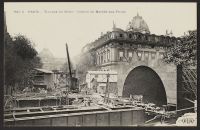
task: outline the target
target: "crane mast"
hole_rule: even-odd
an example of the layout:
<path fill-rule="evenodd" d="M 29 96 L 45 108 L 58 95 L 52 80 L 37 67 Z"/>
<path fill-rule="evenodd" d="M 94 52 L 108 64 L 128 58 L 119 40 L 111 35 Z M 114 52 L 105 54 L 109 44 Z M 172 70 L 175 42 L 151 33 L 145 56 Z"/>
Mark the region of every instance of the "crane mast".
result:
<path fill-rule="evenodd" d="M 66 50 L 67 54 L 68 66 L 70 76 L 69 85 L 70 90 L 72 87 L 72 77 L 71 66 L 69 54 L 67 42 L 66 44 Z"/>

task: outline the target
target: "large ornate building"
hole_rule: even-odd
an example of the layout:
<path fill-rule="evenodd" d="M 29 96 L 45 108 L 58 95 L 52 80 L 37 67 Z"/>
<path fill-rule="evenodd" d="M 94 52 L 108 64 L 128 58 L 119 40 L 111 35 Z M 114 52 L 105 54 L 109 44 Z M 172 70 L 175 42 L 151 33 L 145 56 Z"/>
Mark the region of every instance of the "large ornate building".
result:
<path fill-rule="evenodd" d="M 125 30 L 119 28 L 113 23 L 112 31 L 108 32 L 93 42 L 86 45 L 83 49 L 83 54 L 90 54 L 90 60 L 95 64 L 93 64 L 96 68 L 96 70 L 116 71 L 118 75 L 117 80 L 117 86 L 111 86 L 115 87 L 111 93 L 113 93 L 119 96 L 128 97 L 131 95 L 143 95 L 144 101 L 147 102 L 152 102 L 158 105 L 170 104 L 175 105 L 177 104 L 177 81 L 176 66 L 172 64 L 168 64 L 163 61 L 163 59 L 166 49 L 173 44 L 176 44 L 179 39 L 169 35 L 159 35 L 151 34 L 149 28 L 147 24 L 143 18 L 137 14 L 128 24 L 127 29 Z"/>

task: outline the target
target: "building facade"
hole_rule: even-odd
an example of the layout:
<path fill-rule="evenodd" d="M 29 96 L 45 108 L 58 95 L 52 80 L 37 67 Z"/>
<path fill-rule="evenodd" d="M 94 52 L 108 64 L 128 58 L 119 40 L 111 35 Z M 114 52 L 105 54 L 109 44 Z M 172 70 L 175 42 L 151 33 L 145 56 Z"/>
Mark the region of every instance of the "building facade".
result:
<path fill-rule="evenodd" d="M 129 97 L 131 95 L 143 95 L 145 101 L 155 103 L 159 105 L 169 104 L 176 105 L 177 103 L 177 79 L 176 66 L 172 64 L 168 64 L 163 61 L 163 58 L 167 49 L 172 45 L 177 43 L 179 39 L 175 37 L 168 35 L 159 35 L 151 34 L 147 24 L 142 17 L 137 14 L 128 24 L 127 29 L 125 30 L 118 28 L 113 22 L 113 27 L 112 31 L 108 32 L 93 42 L 86 45 L 83 49 L 83 53 L 90 53 L 95 66 L 97 70 L 115 71 L 118 75 L 117 80 L 117 85 L 115 86 L 117 91 L 116 95 L 125 97 Z"/>
<path fill-rule="evenodd" d="M 34 76 L 33 77 L 33 85 L 36 89 L 37 88 L 52 89 L 50 90 L 54 89 L 54 81 L 55 83 L 54 78 L 54 73 L 51 71 L 43 69 L 35 68 L 34 68 L 32 72 Z"/>

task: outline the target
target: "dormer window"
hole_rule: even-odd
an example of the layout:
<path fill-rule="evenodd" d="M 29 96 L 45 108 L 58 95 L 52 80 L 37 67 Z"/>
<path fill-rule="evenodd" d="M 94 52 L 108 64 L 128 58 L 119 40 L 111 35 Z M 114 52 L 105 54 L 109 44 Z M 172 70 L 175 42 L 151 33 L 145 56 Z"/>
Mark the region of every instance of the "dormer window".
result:
<path fill-rule="evenodd" d="M 137 40 L 141 40 L 141 35 L 137 35 Z"/>
<path fill-rule="evenodd" d="M 132 36 L 133 35 L 129 34 L 129 38 L 132 38 Z"/>
<path fill-rule="evenodd" d="M 148 36 L 145 36 L 145 40 L 148 41 Z"/>
<path fill-rule="evenodd" d="M 136 40 L 137 36 L 135 35 L 133 35 L 133 39 Z"/>
<path fill-rule="evenodd" d="M 113 32 L 110 37 L 112 38 L 110 39 L 114 39 L 115 38 L 115 34 Z"/>
<path fill-rule="evenodd" d="M 118 44 L 122 46 L 123 44 L 124 43 L 120 43 Z"/>

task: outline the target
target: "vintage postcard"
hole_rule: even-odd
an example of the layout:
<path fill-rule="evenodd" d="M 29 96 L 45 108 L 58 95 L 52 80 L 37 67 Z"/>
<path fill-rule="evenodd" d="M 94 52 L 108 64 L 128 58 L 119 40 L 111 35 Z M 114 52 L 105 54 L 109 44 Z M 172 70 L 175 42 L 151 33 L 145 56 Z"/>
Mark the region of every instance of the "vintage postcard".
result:
<path fill-rule="evenodd" d="M 31 126 L 60 126 L 64 127 L 73 126 L 131 126 L 135 127 L 146 126 L 150 127 L 163 126 L 167 127 L 176 126 L 197 126 L 197 3 L 193 2 L 182 3 L 142 2 L 62 2 L 40 2 L 30 3 L 22 2 L 18 3 L 12 2 L 4 2 L 4 34 L 5 56 L 5 74 L 4 97 L 4 127 Z"/>

